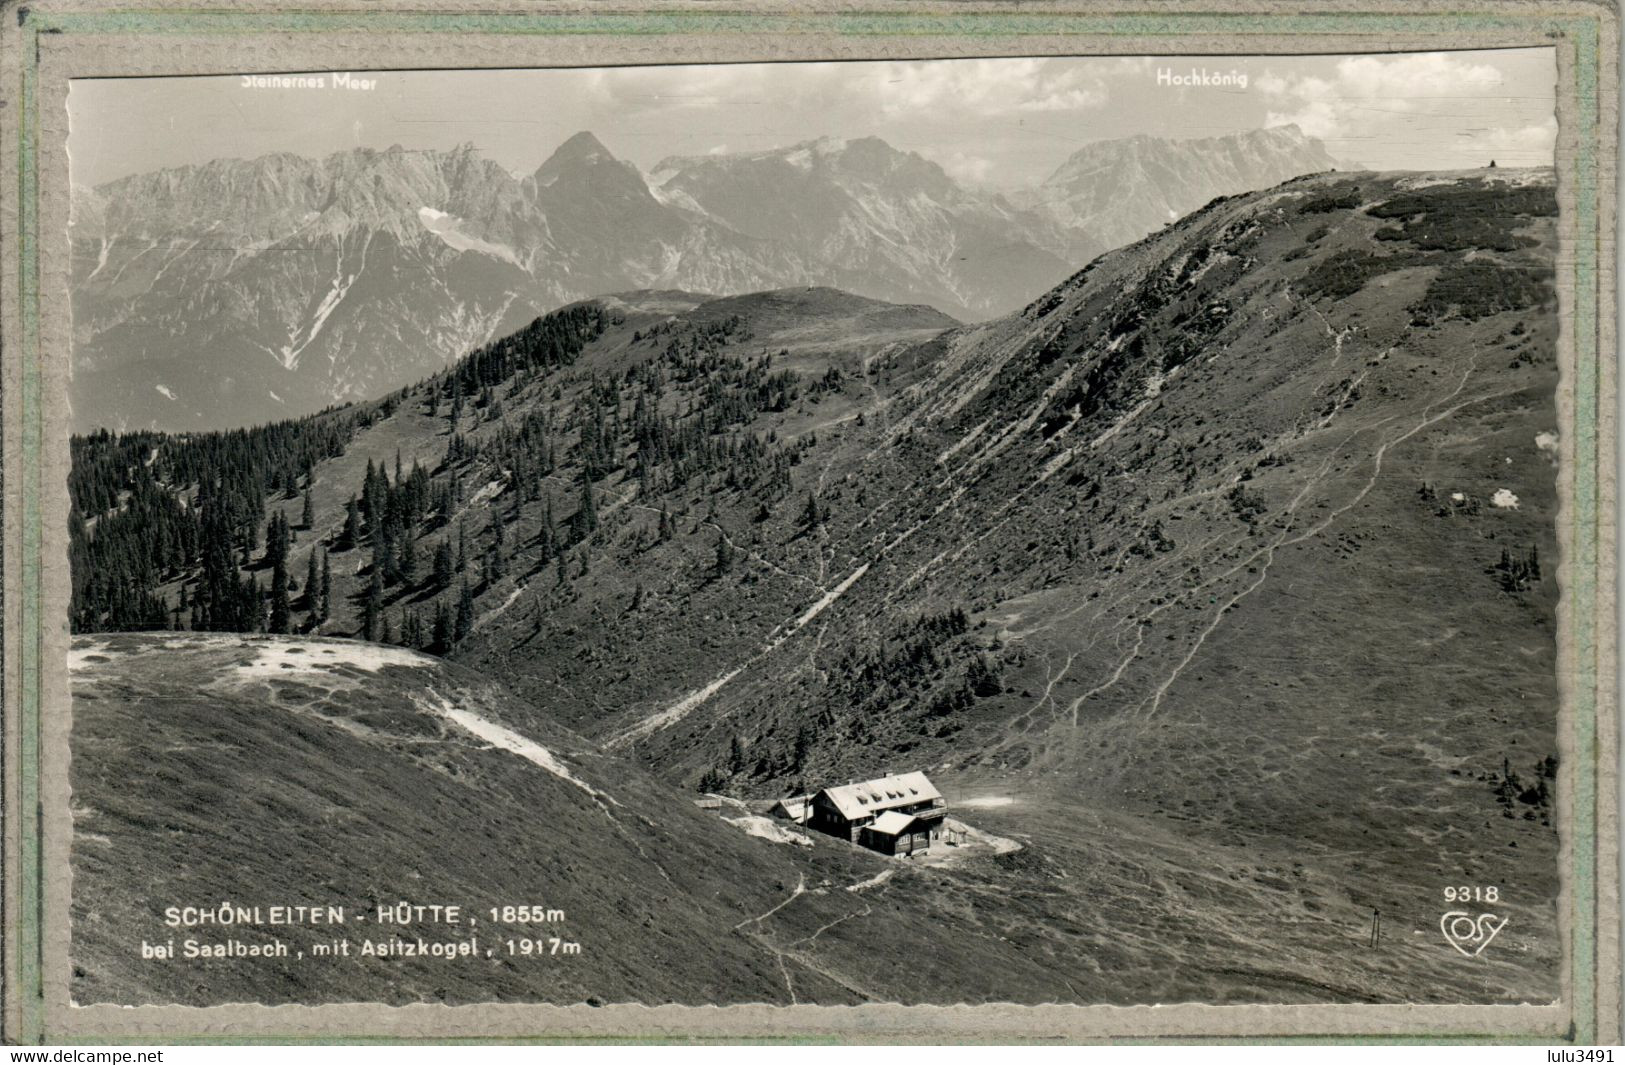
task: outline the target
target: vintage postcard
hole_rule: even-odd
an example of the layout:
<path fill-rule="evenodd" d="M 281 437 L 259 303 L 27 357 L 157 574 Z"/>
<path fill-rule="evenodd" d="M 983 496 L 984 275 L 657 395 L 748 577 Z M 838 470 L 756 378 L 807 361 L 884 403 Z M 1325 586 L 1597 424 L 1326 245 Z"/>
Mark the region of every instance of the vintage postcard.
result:
<path fill-rule="evenodd" d="M 1619 1034 L 1614 668 L 1614 13 L 1590 4 L 1217 13 L 1084 6 L 515 8 L 42 5 L 9 8 L 5 340 L 6 1036 L 17 1041 L 489 1036 L 918 1039 L 1301 1037 L 1616 1042 Z"/>

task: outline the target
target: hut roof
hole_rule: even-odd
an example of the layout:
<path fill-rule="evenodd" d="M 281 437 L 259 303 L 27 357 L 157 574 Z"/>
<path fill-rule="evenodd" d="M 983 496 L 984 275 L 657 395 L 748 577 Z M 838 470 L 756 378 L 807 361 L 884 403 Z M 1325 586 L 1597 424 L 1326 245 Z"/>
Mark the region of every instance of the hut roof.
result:
<path fill-rule="evenodd" d="M 880 815 L 869 827 L 869 831 L 892 836 L 899 835 L 911 826 L 918 819 L 912 815 L 897 811 L 888 811 Z"/>
<path fill-rule="evenodd" d="M 822 792 L 845 819 L 851 820 L 903 806 L 941 799 L 940 794 L 923 772 L 915 771 L 842 786 L 827 788 Z"/>

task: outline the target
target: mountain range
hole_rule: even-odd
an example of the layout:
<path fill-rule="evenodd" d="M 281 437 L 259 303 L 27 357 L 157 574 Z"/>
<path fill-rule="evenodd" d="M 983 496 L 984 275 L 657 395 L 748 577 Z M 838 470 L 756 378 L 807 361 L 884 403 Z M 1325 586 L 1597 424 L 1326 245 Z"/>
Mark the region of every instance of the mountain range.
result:
<path fill-rule="evenodd" d="M 260 423 L 383 394 L 443 366 L 459 354 L 574 299 L 654 287 L 726 295 L 798 285 L 834 287 L 894 302 L 926 305 L 960 320 L 981 320 L 1017 309 L 1103 250 L 1140 237 L 1205 201 L 1331 166 L 1323 146 L 1291 126 L 1195 142 L 1135 139 L 1087 145 L 1030 193 L 1009 197 L 964 188 L 933 162 L 874 138 L 812 141 L 773 151 L 665 159 L 645 176 L 587 132 L 568 139 L 533 174 L 514 176 L 468 146 L 450 151 L 356 149 L 316 160 L 284 153 L 139 174 L 75 192 L 72 217 L 73 405 L 77 427 L 208 429 Z"/>
<path fill-rule="evenodd" d="M 1210 138 L 1175 140 L 1144 135 L 1092 144 L 1074 154 L 1041 184 L 1014 194 L 1013 201 L 1042 215 L 1065 241 L 1057 251 L 1080 265 L 1106 249 L 1124 246 L 1197 209 L 1215 196 L 1269 187 L 1299 175 L 1336 169 L 1340 166 L 1320 141 L 1305 136 L 1296 125 L 1287 125 Z"/>
<path fill-rule="evenodd" d="M 91 435 L 74 441 L 75 670 L 91 701 L 75 708 L 76 889 L 103 908 L 139 883 L 140 898 L 218 895 L 231 880 L 328 884 L 329 857 L 243 846 L 219 860 L 142 863 L 131 854 L 214 854 L 187 816 L 229 790 L 227 778 L 173 774 L 155 744 L 258 765 L 264 750 L 310 801 L 243 802 L 231 826 L 251 838 L 368 839 L 350 809 L 398 823 L 354 778 L 381 757 L 400 772 L 402 846 L 360 851 L 329 889 L 343 899 L 388 882 L 442 823 L 496 892 L 522 884 L 642 915 L 634 900 L 692 897 L 661 926 L 739 973 L 729 1001 L 1546 1003 L 1560 994 L 1557 898 L 1556 196 L 1551 171 L 1321 174 L 1210 202 L 1135 244 L 1104 254 L 1014 312 L 976 324 L 822 287 L 722 296 L 676 290 L 622 292 L 561 307 L 389 397 L 247 433 Z M 871 859 L 838 840 L 803 846 L 682 809 L 703 792 L 746 804 L 906 768 L 926 770 L 963 822 L 1020 846 L 943 866 Z M 663 945 L 636 974 L 583 965 L 581 982 L 523 985 L 565 999 L 694 1001 Z M 1439 931 L 1440 883 L 1500 884 L 1505 931 L 1469 968 Z M 543 765 L 470 749 L 468 722 L 448 728 L 441 699 L 529 738 L 619 805 L 595 814 L 591 796 Z M 603 822 L 604 846 L 568 845 L 579 886 L 501 829 L 550 801 L 571 825 Z M 173 979 L 129 960 L 109 932 L 74 958 L 85 992 L 168 996 Z M 335 644 L 412 657 L 401 673 L 328 669 L 316 684 L 301 657 Z M 676 890 L 648 855 L 711 853 L 737 885 L 690 868 Z M 246 674 L 258 695 L 232 688 L 223 717 L 197 708 L 196 678 Z M 524 992 L 506 975 L 444 987 L 446 1001 Z M 268 1003 L 308 992 L 269 978 L 229 994 Z M 473 801 L 493 803 L 489 834 L 459 811 Z M 373 992 L 379 973 L 357 968 L 347 986 Z M 115 669 L 122 656 L 174 666 Z"/>

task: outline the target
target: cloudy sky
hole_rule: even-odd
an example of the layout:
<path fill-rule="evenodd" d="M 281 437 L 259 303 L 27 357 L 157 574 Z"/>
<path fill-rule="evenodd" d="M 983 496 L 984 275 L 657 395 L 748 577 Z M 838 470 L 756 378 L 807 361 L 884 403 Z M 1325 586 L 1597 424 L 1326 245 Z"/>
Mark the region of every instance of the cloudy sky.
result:
<path fill-rule="evenodd" d="M 443 149 L 467 142 L 515 173 L 532 172 L 568 135 L 590 129 L 615 153 L 647 170 L 667 155 L 774 148 L 819 136 L 876 136 L 932 159 L 966 182 L 1001 187 L 1034 184 L 1088 142 L 1143 133 L 1174 138 L 1204 137 L 1292 122 L 1324 141 L 1334 157 L 1363 168 L 1416 169 L 1548 164 L 1553 160 L 1555 58 L 1551 49 L 1348 56 L 998 59 L 543 70 L 382 73 L 371 90 L 337 89 L 328 71 L 323 88 L 250 87 L 236 76 L 75 81 L 70 92 L 70 152 L 74 183 L 94 185 L 137 171 L 280 151 L 316 156 L 356 147 Z M 1204 72 L 1218 83 L 1181 84 Z"/>

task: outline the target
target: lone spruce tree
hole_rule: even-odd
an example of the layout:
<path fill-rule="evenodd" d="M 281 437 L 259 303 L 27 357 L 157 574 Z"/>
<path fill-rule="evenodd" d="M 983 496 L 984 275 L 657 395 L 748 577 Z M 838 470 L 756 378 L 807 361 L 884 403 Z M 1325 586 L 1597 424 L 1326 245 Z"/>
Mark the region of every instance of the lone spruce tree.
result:
<path fill-rule="evenodd" d="M 451 585 L 454 575 L 454 564 L 451 547 L 449 541 L 443 539 L 437 547 L 434 555 L 432 567 L 432 582 L 435 590 L 443 590 Z"/>
<path fill-rule="evenodd" d="M 323 549 L 321 568 L 320 620 L 325 622 L 331 615 L 331 591 L 332 585 L 330 561 L 327 551 Z"/>
<path fill-rule="evenodd" d="M 360 540 L 360 506 L 358 500 L 353 494 L 347 502 L 345 522 L 341 532 L 339 546 L 339 550 L 350 550 L 357 546 Z"/>
<path fill-rule="evenodd" d="M 372 568 L 370 581 L 363 605 L 363 623 L 362 628 L 363 638 L 370 642 L 376 642 L 379 636 L 380 620 L 384 587 L 381 567 L 375 564 Z"/>
<path fill-rule="evenodd" d="M 474 601 L 471 587 L 465 575 L 461 585 L 454 626 L 453 637 L 454 643 L 459 643 L 471 633 L 474 620 Z"/>

